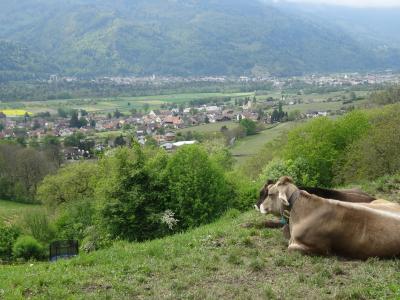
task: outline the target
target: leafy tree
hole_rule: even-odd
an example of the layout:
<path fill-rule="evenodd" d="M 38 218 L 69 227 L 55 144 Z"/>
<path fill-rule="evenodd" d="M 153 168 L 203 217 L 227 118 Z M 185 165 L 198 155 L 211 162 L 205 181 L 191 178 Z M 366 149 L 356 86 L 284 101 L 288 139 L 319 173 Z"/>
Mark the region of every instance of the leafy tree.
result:
<path fill-rule="evenodd" d="M 61 145 L 60 141 L 57 137 L 49 135 L 46 135 L 43 140 L 43 149 L 46 153 L 51 161 L 55 162 L 57 166 L 60 166 L 63 161 L 63 158 L 61 152 Z"/>
<path fill-rule="evenodd" d="M 153 137 L 150 136 L 146 138 L 146 146 L 153 147 L 158 147 L 158 143 L 157 142 Z"/>
<path fill-rule="evenodd" d="M 126 143 L 125 138 L 121 135 L 120 135 L 116 137 L 114 141 L 114 145 L 117 146 L 122 146 L 126 145 Z"/>
<path fill-rule="evenodd" d="M 358 111 L 354 111 L 335 121 L 327 118 L 317 118 L 291 131 L 288 136 L 288 142 L 284 150 L 284 158 L 295 161 L 300 157 L 307 167 L 309 177 L 317 184 L 328 186 L 332 185 L 334 175 L 340 167 L 342 158 L 347 148 L 351 144 L 359 139 L 366 134 L 370 125 L 366 114 Z"/>
<path fill-rule="evenodd" d="M 62 204 L 72 203 L 86 200 L 90 200 L 94 198 L 94 192 L 96 181 L 96 176 L 98 172 L 98 168 L 97 164 L 90 162 L 78 162 L 80 163 L 71 164 L 61 168 L 56 174 L 46 176 L 39 186 L 37 193 L 37 199 L 39 200 L 47 206 L 51 208 L 55 208 Z"/>
<path fill-rule="evenodd" d="M 113 114 L 114 118 L 119 118 L 123 116 L 123 114 L 117 109 L 116 109 Z"/>
<path fill-rule="evenodd" d="M 253 121 L 249 119 L 242 119 L 240 122 L 240 126 L 244 127 L 247 136 L 248 135 L 253 135 L 257 133 L 257 126 L 256 122 Z"/>
<path fill-rule="evenodd" d="M 167 189 L 163 182 L 153 181 L 151 176 L 152 172 L 146 167 L 146 158 L 139 145 L 135 144 L 133 149 L 124 148 L 120 148 L 115 151 L 113 155 L 102 160 L 100 166 L 101 177 L 96 194 L 99 200 L 99 222 L 104 231 L 113 238 L 120 238 L 130 240 L 145 240 L 162 235 L 165 231 L 165 227 L 161 223 L 161 213 L 165 211 L 164 206 L 164 201 L 160 200 Z"/>
<path fill-rule="evenodd" d="M 301 112 L 298 110 L 292 110 L 294 111 L 290 111 L 288 115 L 288 121 L 293 121 L 297 120 L 301 118 Z"/>
<path fill-rule="evenodd" d="M 81 126 L 80 120 L 78 118 L 78 114 L 76 110 L 75 110 L 73 111 L 72 111 L 70 120 L 69 125 L 72 128 L 80 128 Z"/>
<path fill-rule="evenodd" d="M 318 177 L 317 183 L 324 186 L 329 186 L 332 184 L 333 172 L 333 166 L 338 157 L 338 151 L 335 146 L 336 138 L 334 121 L 327 118 L 317 118 L 289 132 L 288 142 L 284 150 L 284 158 L 294 160 L 299 157 L 303 159 L 316 174 L 312 174 Z"/>
<path fill-rule="evenodd" d="M 400 172 L 400 159 L 398 153 L 398 149 L 400 149 L 400 124 L 398 121 L 398 115 L 400 112 L 400 106 L 391 106 L 386 110 L 379 110 L 375 116 L 373 116 L 371 121 L 372 125 L 369 129 L 361 138 L 356 140 L 345 150 L 343 162 L 337 169 L 337 175 L 335 178 L 337 183 L 344 183 L 365 180 L 371 180 L 386 175 L 392 175 Z"/>
<path fill-rule="evenodd" d="M 63 118 L 67 118 L 68 117 L 68 113 L 65 109 L 61 108 L 58 108 L 57 112 L 59 116 L 59 117 Z"/>
<path fill-rule="evenodd" d="M 17 239 L 20 234 L 20 229 L 14 226 L 12 226 L 4 225 L 0 223 L 0 260 L 11 260 L 12 258 L 12 251 L 13 245 Z"/>
<path fill-rule="evenodd" d="M 224 175 L 220 170 L 208 157 L 204 149 L 197 145 L 192 145 L 180 148 L 169 161 L 166 170 L 165 174 L 169 191 L 169 197 L 166 208 L 174 212 L 179 221 L 178 226 L 183 229 L 193 227 L 210 222 L 222 214 L 231 203 L 230 190 Z"/>
<path fill-rule="evenodd" d="M 81 132 L 78 131 L 67 137 L 65 137 L 64 142 L 64 146 L 67 147 L 80 147 L 81 145 L 81 141 L 85 139 L 85 135 Z"/>
<path fill-rule="evenodd" d="M 85 119 L 87 118 L 81 117 L 79 120 L 79 128 L 84 127 L 86 127 L 88 123 L 89 122 Z"/>

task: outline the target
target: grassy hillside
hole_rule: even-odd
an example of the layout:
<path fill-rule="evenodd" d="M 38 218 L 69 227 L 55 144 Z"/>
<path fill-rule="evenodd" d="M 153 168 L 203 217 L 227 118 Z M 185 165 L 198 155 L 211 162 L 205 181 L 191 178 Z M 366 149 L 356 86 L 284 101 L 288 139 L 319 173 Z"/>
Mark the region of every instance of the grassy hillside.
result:
<path fill-rule="evenodd" d="M 176 299 L 315 299 L 331 298 L 342 299 L 398 299 L 400 295 L 400 264 L 398 260 L 385 260 L 371 259 L 367 261 L 347 260 L 335 257 L 302 256 L 287 253 L 286 248 L 287 243 L 279 230 L 259 229 L 260 225 L 265 218 L 258 213 L 250 212 L 240 215 L 232 212 L 218 222 L 183 234 L 140 244 L 120 242 L 109 249 L 90 254 L 82 254 L 75 259 L 53 263 L 36 263 L 13 266 L 0 266 L 0 295 L 6 299 L 32 298 L 73 299 L 125 299 L 129 298 Z M 244 228 L 241 224 L 251 224 L 250 228 Z"/>
<path fill-rule="evenodd" d="M 17 218 L 26 213 L 42 209 L 40 205 L 26 204 L 8 201 L 0 200 L 0 222 L 14 222 Z"/>
<path fill-rule="evenodd" d="M 231 149 L 232 154 L 236 157 L 239 165 L 245 161 L 248 157 L 254 155 L 260 151 L 263 147 L 267 143 L 272 141 L 283 133 L 293 127 L 295 123 L 289 122 L 279 124 L 270 128 L 266 129 L 255 135 L 246 137 L 242 139 L 235 143 L 235 144 Z"/>
<path fill-rule="evenodd" d="M 20 42 L 31 47 L 39 53 L 45 53 L 48 61 L 54 61 L 61 69 L 61 73 L 73 75 L 147 74 L 182 75 L 221 74 L 261 74 L 270 73 L 279 75 L 294 74 L 304 72 L 360 70 L 390 67 L 395 67 L 398 56 L 394 52 L 390 60 L 364 48 L 360 43 L 337 27 L 283 11 L 256 0 L 252 1 L 242 0 L 168 1 L 162 0 L 110 1 L 75 0 L 64 2 L 57 2 L 46 0 L 24 0 L 0 4 L 0 38 Z"/>

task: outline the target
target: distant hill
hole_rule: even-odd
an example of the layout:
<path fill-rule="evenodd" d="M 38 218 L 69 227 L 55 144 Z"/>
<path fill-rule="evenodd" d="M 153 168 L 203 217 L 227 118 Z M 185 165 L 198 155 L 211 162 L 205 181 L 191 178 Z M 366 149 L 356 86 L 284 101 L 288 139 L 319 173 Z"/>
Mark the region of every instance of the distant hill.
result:
<path fill-rule="evenodd" d="M 302 3 L 298 4 L 281 1 L 272 3 L 274 7 L 287 13 L 290 12 L 313 20 L 319 22 L 323 22 L 329 26 L 338 27 L 350 35 L 359 42 L 367 46 L 379 48 L 389 47 L 400 48 L 400 36 L 399 32 L 400 24 L 400 7 L 382 8 L 372 7 L 374 8 L 367 7 L 363 8 L 346 6 L 320 5 Z"/>
<path fill-rule="evenodd" d="M 0 3 L 0 39 L 16 42 L 30 47 L 29 57 L 45 57 L 45 60 L 34 60 L 29 72 L 36 73 L 39 68 L 54 73 L 83 76 L 110 75 L 147 75 L 151 74 L 170 75 L 255 75 L 259 74 L 292 75 L 307 72 L 328 72 L 382 69 L 400 65 L 400 57 L 397 50 L 387 49 L 383 52 L 368 48 L 341 27 L 313 20 L 308 17 L 264 4 L 255 0 L 138 0 L 134 1 L 74 0 L 60 2 L 51 0 L 20 0 Z M 13 69 L 24 69 L 26 65 L 22 60 Z M 43 67 L 43 63 L 50 63 L 57 67 L 51 68 Z M 3 66 L 11 65 L 6 61 Z"/>
<path fill-rule="evenodd" d="M 6 80 L 23 80 L 35 78 L 38 76 L 46 74 L 53 71 L 57 71 L 57 67 L 46 62 L 45 58 L 36 52 L 32 51 L 23 45 L 16 43 L 0 40 L 0 82 Z"/>

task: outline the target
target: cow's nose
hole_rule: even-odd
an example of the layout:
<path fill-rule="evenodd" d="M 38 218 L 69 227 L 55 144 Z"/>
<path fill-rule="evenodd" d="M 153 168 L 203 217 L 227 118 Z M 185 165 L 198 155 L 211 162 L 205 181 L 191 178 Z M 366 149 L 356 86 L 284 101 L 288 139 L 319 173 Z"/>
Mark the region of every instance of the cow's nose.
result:
<path fill-rule="evenodd" d="M 264 206 L 262 203 L 260 206 L 260 212 L 263 214 L 267 214 L 268 212 L 268 211 Z"/>
<path fill-rule="evenodd" d="M 260 211 L 259 207 L 256 205 L 254 205 L 254 207 L 256 211 Z"/>

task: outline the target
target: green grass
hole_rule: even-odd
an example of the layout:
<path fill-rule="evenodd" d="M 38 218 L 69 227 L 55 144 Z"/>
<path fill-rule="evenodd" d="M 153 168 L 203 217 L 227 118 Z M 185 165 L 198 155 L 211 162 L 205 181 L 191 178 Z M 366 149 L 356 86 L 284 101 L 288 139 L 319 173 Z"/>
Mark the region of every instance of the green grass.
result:
<path fill-rule="evenodd" d="M 42 209 L 41 205 L 26 204 L 9 201 L 0 200 L 0 222 L 13 222 L 19 217 L 27 212 L 29 212 Z"/>
<path fill-rule="evenodd" d="M 219 132 L 222 126 L 227 126 L 228 129 L 232 129 L 240 125 L 236 122 L 230 121 L 225 121 L 223 122 L 218 122 L 200 125 L 177 130 L 177 132 L 181 132 L 184 133 L 189 131 L 194 132 L 204 133 Z"/>
<path fill-rule="evenodd" d="M 142 109 L 145 103 L 149 104 L 151 108 L 158 108 L 163 103 L 184 103 L 194 100 L 229 97 L 240 97 L 253 96 L 255 93 L 185 93 L 181 94 L 158 95 L 150 96 L 126 97 L 89 98 L 60 100 L 28 101 L 23 101 L 19 102 L 20 107 L 35 113 L 47 111 L 52 113 L 56 113 L 58 108 L 73 109 L 84 109 L 90 112 L 94 112 L 105 113 L 114 111 L 117 109 L 123 112 L 129 112 L 130 109 L 135 108 Z M 5 109 L 7 104 L 0 104 L 0 109 L 4 107 Z"/>
<path fill-rule="evenodd" d="M 239 165 L 243 163 L 248 157 L 256 154 L 262 149 L 265 144 L 273 140 L 279 136 L 284 132 L 295 126 L 293 122 L 286 122 L 273 127 L 269 129 L 264 130 L 257 134 L 252 136 L 247 137 L 238 141 L 231 149 L 231 153 L 235 156 Z"/>
<path fill-rule="evenodd" d="M 265 218 L 255 211 L 239 215 L 231 213 L 215 223 L 181 234 L 140 244 L 134 243 L 118 242 L 112 248 L 89 254 L 81 254 L 78 258 L 52 263 L 41 262 L 12 266 L 0 266 L 0 297 L 7 299 L 33 298 L 38 299 L 227 299 L 400 299 L 400 261 L 371 259 L 367 261 L 347 260 L 335 257 L 304 256 L 286 251 L 287 243 L 279 230 L 263 229 L 259 226 Z M 254 225 L 245 228 L 241 224 Z"/>

